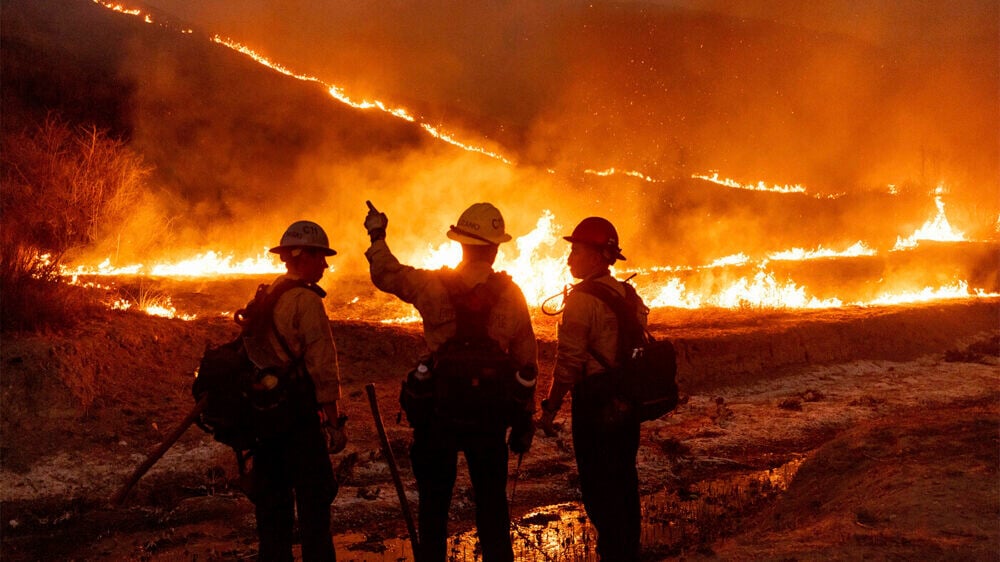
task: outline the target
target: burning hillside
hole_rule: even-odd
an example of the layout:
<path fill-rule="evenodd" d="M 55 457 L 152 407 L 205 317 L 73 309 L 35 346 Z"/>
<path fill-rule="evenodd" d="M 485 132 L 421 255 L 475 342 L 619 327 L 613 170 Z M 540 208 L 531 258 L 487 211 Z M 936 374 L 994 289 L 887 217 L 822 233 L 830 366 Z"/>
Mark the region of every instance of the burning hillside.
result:
<path fill-rule="evenodd" d="M 170 0 L 2 0 L 3 221 L 0 240 L 5 322 L 13 309 L 45 329 L 4 331 L 0 477 L 4 560 L 250 558 L 256 554 L 251 504 L 240 491 L 231 452 L 196 430 L 187 432 L 117 510 L 106 499 L 192 406 L 191 377 L 206 346 L 233 338 L 232 312 L 284 268 L 266 250 L 290 222 L 302 218 L 322 223 L 337 251 L 324 282 L 341 373 L 350 444 L 337 460 L 341 489 L 333 508 L 338 556 L 360 560 L 407 559 L 406 540 L 363 388 L 376 383 L 392 447 L 415 500 L 406 452 L 411 430 L 396 420 L 399 379 L 425 350 L 414 309 L 372 287 L 363 255 L 365 200 L 389 214 L 388 243 L 405 262 L 430 269 L 457 264 L 460 249 L 443 236 L 465 206 L 486 199 L 501 208 L 514 240 L 501 246 L 497 266 L 511 274 L 527 295 L 539 344 L 540 387 L 551 382 L 560 296 L 569 282 L 564 237 L 583 216 L 605 215 L 617 225 L 626 257 L 616 268 L 652 306 L 649 330 L 676 343 L 684 404 L 670 415 L 643 426 L 640 454 L 645 546 L 652 557 L 987 559 L 997 553 L 996 454 L 1000 237 L 997 3 L 977 0 L 921 5 L 766 2 L 743 6 L 713 1 L 513 4 L 404 2 L 380 5 L 336 0 L 307 3 L 195 3 Z M 592 530 L 581 513 L 568 418 L 560 437 L 537 437 L 521 468 L 513 511 L 519 560 L 593 559 Z M 454 558 L 477 560 L 469 482 L 460 476 L 454 506 Z"/>
<path fill-rule="evenodd" d="M 364 275 L 363 234 L 356 224 L 361 200 L 370 197 L 394 217 L 390 241 L 407 262 L 431 268 L 457 263 L 458 249 L 440 236 L 457 208 L 474 199 L 491 199 L 504 210 L 518 243 L 501 251 L 500 267 L 512 273 L 536 308 L 571 281 L 564 264 L 567 247 L 559 238 L 581 215 L 605 213 L 618 223 L 629 259 L 619 275 L 632 275 L 644 298 L 656 307 L 831 307 L 981 296 L 997 293 L 994 208 L 980 206 L 972 210 L 955 204 L 977 186 L 940 184 L 922 189 L 904 173 L 879 186 L 844 185 L 824 180 L 818 186 L 729 179 L 720 173 L 651 166 L 649 170 L 556 166 L 547 169 L 524 163 L 523 146 L 498 146 L 463 127 L 465 141 L 417 111 L 353 92 L 287 62 L 274 60 L 244 42 L 181 23 L 184 19 L 141 6 L 96 2 L 113 14 L 87 13 L 100 21 L 124 18 L 107 32 L 127 36 L 133 46 L 104 60 L 131 85 L 131 128 L 135 143 L 154 164 L 155 182 L 160 186 L 127 221 L 112 228 L 94 246 L 64 258 L 63 278 L 112 287 L 96 279 L 125 275 L 182 278 L 272 273 L 281 268 L 261 251 L 290 218 L 306 213 L 328 226 L 339 249 L 331 284 L 348 284 Z M 143 306 L 117 294 L 111 300 L 116 307 Z M 154 238 L 147 233 L 150 220 L 165 223 Z M 171 307 L 170 302 L 151 304 L 159 314 Z M 191 66 L 193 58 L 210 62 L 204 69 Z M 76 32 L 73 24 L 59 20 L 64 32 Z M 419 222 L 404 212 L 420 208 Z M 376 319 L 398 318 L 394 312 Z"/>

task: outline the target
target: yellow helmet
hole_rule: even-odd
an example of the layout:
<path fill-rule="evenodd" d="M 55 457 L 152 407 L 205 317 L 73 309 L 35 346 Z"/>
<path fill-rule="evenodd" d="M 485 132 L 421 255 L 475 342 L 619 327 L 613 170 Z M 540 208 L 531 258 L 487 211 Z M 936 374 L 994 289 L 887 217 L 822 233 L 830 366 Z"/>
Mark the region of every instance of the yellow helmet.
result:
<path fill-rule="evenodd" d="M 330 248 L 327 234 L 317 223 L 303 220 L 295 222 L 288 227 L 281 238 L 279 245 L 270 249 L 271 253 L 279 253 L 284 249 L 305 248 L 319 248 L 325 256 L 334 256 L 336 251 Z"/>
<path fill-rule="evenodd" d="M 483 202 L 474 204 L 464 211 L 459 218 L 457 225 L 452 225 L 446 236 L 463 244 L 478 245 L 496 245 L 509 241 L 513 238 L 505 232 L 505 222 L 499 210 L 491 204 Z"/>

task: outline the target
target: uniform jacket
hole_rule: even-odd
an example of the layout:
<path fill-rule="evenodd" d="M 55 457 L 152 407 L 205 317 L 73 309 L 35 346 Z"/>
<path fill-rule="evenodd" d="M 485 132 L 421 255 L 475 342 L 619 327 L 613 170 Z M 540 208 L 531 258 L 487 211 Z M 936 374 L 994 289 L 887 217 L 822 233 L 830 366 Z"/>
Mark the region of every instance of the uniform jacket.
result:
<path fill-rule="evenodd" d="M 588 351 L 588 347 L 598 351 L 613 367 L 617 366 L 618 332 L 618 323 L 617 318 L 611 308 L 595 296 L 578 291 L 571 291 L 566 299 L 561 321 L 558 327 L 558 339 L 556 361 L 553 377 L 555 382 L 573 385 L 580 381 L 583 377 L 603 372 L 604 368 Z M 612 288 L 620 296 L 625 297 L 624 284 L 607 274 L 592 280 Z M 638 313 L 639 322 L 645 327 L 647 323 L 648 310 L 643 307 Z"/>
<path fill-rule="evenodd" d="M 371 279 L 377 288 L 415 306 L 423 319 L 425 340 L 430 351 L 434 352 L 446 341 L 455 335 L 456 328 L 455 311 L 441 278 L 448 270 L 428 270 L 402 265 L 392 253 L 383 239 L 373 243 L 366 253 L 370 266 Z M 487 325 L 488 335 L 510 354 L 518 369 L 528 365 L 537 366 L 537 345 L 526 301 L 520 289 L 513 282 L 501 295 L 492 310 Z M 463 262 L 455 270 L 468 289 L 486 281 L 493 270 L 490 264 L 479 262 Z"/>
<path fill-rule="evenodd" d="M 341 398 L 339 369 L 336 349 L 328 317 L 321 297 L 312 290 L 302 287 L 294 287 L 285 292 L 278 300 L 274 309 L 274 324 L 287 344 L 294 357 L 303 357 L 306 370 L 315 384 L 317 401 L 321 404 L 336 402 Z M 269 349 L 264 350 L 247 348 L 252 360 L 259 366 L 285 364 L 292 360 L 285 352 L 273 331 L 268 331 Z M 278 278 L 269 286 L 274 287 L 284 279 L 293 277 L 286 273 Z"/>

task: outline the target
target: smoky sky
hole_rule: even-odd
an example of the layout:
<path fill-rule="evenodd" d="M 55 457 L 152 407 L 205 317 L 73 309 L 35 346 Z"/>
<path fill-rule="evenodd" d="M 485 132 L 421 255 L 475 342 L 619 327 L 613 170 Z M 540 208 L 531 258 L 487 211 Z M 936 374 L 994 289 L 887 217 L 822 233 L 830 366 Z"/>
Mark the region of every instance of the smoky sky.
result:
<path fill-rule="evenodd" d="M 997 177 L 998 6 L 992 1 L 758 2 L 733 4 L 719 1 L 496 3 L 408 2 L 184 2 L 157 0 L 151 4 L 202 27 L 242 40 L 276 59 L 363 96 L 379 97 L 411 108 L 428 121 L 470 131 L 499 142 L 520 161 L 552 167 L 640 169 L 664 177 L 713 168 L 735 176 L 816 185 L 834 191 L 887 183 L 948 181 L 968 189 Z"/>
<path fill-rule="evenodd" d="M 938 185 L 946 185 L 953 210 L 974 222 L 994 224 L 1000 203 L 998 162 L 1000 17 L 997 2 L 971 0 L 945 3 L 914 0 L 731 3 L 720 1 L 490 3 L 305 1 L 257 2 L 156 0 L 150 4 L 202 30 L 229 36 L 292 68 L 340 86 L 353 96 L 376 98 L 405 107 L 424 120 L 501 150 L 524 167 L 575 174 L 587 169 L 638 170 L 668 182 L 711 170 L 747 182 L 799 183 L 824 193 L 857 193 L 909 185 L 925 194 Z M 644 214 L 642 229 L 658 226 L 650 210 L 682 203 L 653 189 L 655 197 L 629 205 L 614 199 L 613 211 Z M 591 213 L 608 208 L 607 187 L 590 185 L 582 191 Z M 682 216 L 678 222 L 700 229 L 718 219 L 699 206 L 696 220 Z M 730 210 L 734 217 L 761 213 L 753 208 Z"/>
<path fill-rule="evenodd" d="M 882 248 L 913 231 L 936 210 L 929 190 L 946 185 L 951 219 L 968 231 L 993 232 L 1000 206 L 997 132 L 1000 128 L 998 6 L 993 1 L 757 2 L 734 5 L 719 1 L 489 3 L 485 2 L 209 1 L 152 0 L 142 5 L 176 25 L 171 32 L 148 26 L 129 40 L 113 39 L 115 72 L 130 81 L 134 144 L 157 163 L 164 228 L 175 241 L 234 246 L 236 239 L 273 242 L 283 225 L 302 217 L 327 223 L 336 247 L 364 246 L 364 199 L 372 199 L 387 210 L 396 235 L 409 234 L 408 247 L 444 242 L 442 234 L 467 204 L 489 199 L 506 211 L 514 235 L 529 232 L 543 208 L 554 210 L 564 231 L 585 215 L 609 214 L 619 226 L 626 251 L 641 244 L 646 250 L 626 254 L 651 263 L 709 260 L 734 251 L 853 243 L 861 238 Z M 429 138 L 418 127 L 374 111 L 360 112 L 334 102 L 318 88 L 275 73 L 203 40 L 214 33 L 235 40 L 294 71 L 343 88 L 354 99 L 380 99 L 474 144 L 504 153 L 515 165 L 465 153 Z M 691 182 L 690 175 L 712 171 L 745 182 L 800 183 L 815 193 L 849 194 L 832 202 L 805 196 L 758 196 Z M 583 172 L 611 168 L 640 171 L 662 181 L 650 184 L 630 177 L 600 178 Z M 97 24 L 86 40 L 101 42 L 103 29 Z M 907 197 L 888 197 L 889 183 Z M 175 29 L 188 27 L 196 33 L 182 36 Z"/>

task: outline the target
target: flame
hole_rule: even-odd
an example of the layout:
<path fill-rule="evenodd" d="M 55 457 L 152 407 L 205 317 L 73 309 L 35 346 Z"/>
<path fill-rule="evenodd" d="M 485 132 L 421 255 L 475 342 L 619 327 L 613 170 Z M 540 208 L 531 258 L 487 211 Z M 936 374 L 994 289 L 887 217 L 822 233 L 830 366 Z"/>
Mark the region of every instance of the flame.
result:
<path fill-rule="evenodd" d="M 824 248 L 820 245 L 817 249 L 809 251 L 799 248 L 791 248 L 793 249 L 773 253 L 768 256 L 768 260 L 781 261 L 799 261 L 811 259 L 834 257 L 845 257 L 868 256 L 876 255 L 877 251 L 867 246 L 863 241 L 859 241 L 843 251 L 837 251 Z"/>
<path fill-rule="evenodd" d="M 932 301 L 936 300 L 960 298 L 968 298 L 972 296 L 984 297 L 997 295 L 987 293 L 981 289 L 970 293 L 967 281 L 961 280 L 949 285 L 943 286 L 938 288 L 926 287 L 918 291 L 906 291 L 898 293 L 882 295 L 866 303 L 872 305 L 890 305 Z"/>
<path fill-rule="evenodd" d="M 779 307 L 810 308 L 843 306 L 839 299 L 818 299 L 790 279 L 781 281 L 767 267 L 768 261 L 800 261 L 830 257 L 875 255 L 875 251 L 861 241 L 840 252 L 820 246 L 812 250 L 796 248 L 773 253 L 757 261 L 741 253 L 720 258 L 701 266 L 659 266 L 652 268 L 656 281 L 636 280 L 637 289 L 652 306 L 694 308 L 706 306 L 735 307 Z M 557 294 L 572 280 L 565 263 L 568 249 L 556 235 L 555 216 L 545 210 L 532 232 L 501 248 L 496 268 L 507 271 L 521 287 L 530 305 L 538 307 L 548 295 Z M 80 276 L 150 275 L 157 276 L 200 277 L 246 274 L 278 273 L 284 270 L 268 254 L 236 262 L 232 255 L 207 252 L 179 262 L 113 266 L 110 259 L 93 268 L 81 266 L 63 271 L 63 275 L 78 283 Z M 316 77 L 298 73 L 233 40 L 214 35 L 209 40 L 247 56 L 258 63 L 292 78 L 320 85 L 338 102 L 363 110 L 377 110 L 418 125 L 429 135 L 467 151 L 477 153 L 507 164 L 513 163 L 501 154 L 463 142 L 439 127 L 424 122 L 406 109 L 375 100 L 351 98 L 341 87 L 327 83 Z M 952 285 L 881 295 L 863 304 L 895 304 L 945 298 L 967 298 L 971 296 L 998 296 L 978 290 L 970 291 L 967 281 L 955 281 Z M 904 250 L 916 246 L 918 240 L 965 241 L 964 234 L 953 229 L 946 219 L 942 200 L 943 186 L 934 191 L 938 214 L 906 240 L 899 238 L 893 250 Z M 689 286 L 678 276 L 663 278 L 662 274 L 719 268 L 742 267 L 753 264 L 755 273 L 703 291 Z M 708 174 L 694 174 L 690 177 L 735 189 L 784 194 L 807 194 L 806 187 L 796 184 L 742 183 L 710 170 Z M 461 259 L 460 245 L 450 241 L 410 260 L 427 268 L 456 265 Z M 664 182 L 640 171 L 609 168 L 603 170 L 586 169 L 583 173 L 601 176 L 624 175 L 652 183 Z M 93 0 L 97 4 L 119 13 L 143 17 L 148 24 L 154 21 L 150 15 L 117 3 Z M 148 313 L 178 317 L 168 298 L 165 303 L 144 307 Z M 383 321 L 387 323 L 418 322 L 420 317 L 413 315 Z M 835 199 L 843 194 L 811 195 Z M 888 185 L 889 193 L 897 193 L 896 186 Z M 187 28 L 175 30 L 185 34 L 193 33 Z M 1000 232 L 999 216 L 996 229 Z"/>
<path fill-rule="evenodd" d="M 954 230 L 950 224 L 945 214 L 945 206 L 941 196 L 945 191 L 942 185 L 935 188 L 935 204 L 937 208 L 937 214 L 926 222 L 907 239 L 898 238 L 893 250 L 909 249 L 917 246 L 921 240 L 953 242 L 966 240 L 964 233 Z"/>
<path fill-rule="evenodd" d="M 373 102 L 366 100 L 359 102 L 354 101 L 344 93 L 343 89 L 337 86 L 330 86 L 328 91 L 331 96 L 345 104 L 358 109 L 370 109 L 375 108 L 410 122 L 414 122 L 415 118 L 410 115 L 404 108 L 389 108 L 382 102 L 377 100 Z M 310 80 L 317 80 L 312 78 L 307 78 Z M 255 60 L 258 60 L 255 54 Z"/>
<path fill-rule="evenodd" d="M 141 10 L 137 9 L 127 8 L 120 4 L 108 2 L 104 2 L 100 0 L 92 0 L 97 4 L 116 12 L 128 15 L 137 16 L 142 15 Z M 147 22 L 152 22 L 147 14 L 145 18 Z"/>
<path fill-rule="evenodd" d="M 152 302 L 142 303 L 135 307 L 141 310 L 148 315 L 168 318 L 174 318 L 189 321 L 196 319 L 198 315 L 178 314 L 169 297 L 164 297 L 166 298 L 153 300 Z M 111 310 L 127 311 L 133 308 L 132 302 L 127 299 L 119 298 L 109 304 Z"/>
<path fill-rule="evenodd" d="M 273 254 L 264 249 L 259 255 L 236 262 L 233 254 L 224 254 L 213 251 L 208 251 L 190 258 L 175 262 L 160 262 L 149 266 L 142 264 L 133 264 L 122 266 L 113 266 L 109 257 L 93 268 L 81 265 L 74 268 L 62 267 L 61 276 L 75 278 L 81 276 L 123 276 L 146 275 L 157 277 L 214 277 L 234 275 L 251 275 L 277 273 L 286 271 Z"/>
<path fill-rule="evenodd" d="M 596 175 L 602 177 L 607 177 L 619 174 L 638 178 L 644 181 L 652 183 L 659 183 L 663 181 L 652 177 L 636 170 L 618 170 L 613 167 L 602 171 L 600 171 L 589 169 L 584 170 L 585 175 L 586 174 Z"/>
<path fill-rule="evenodd" d="M 437 128 L 422 122 L 421 127 L 431 135 L 445 142 L 471 152 L 476 152 L 497 160 L 509 165 L 513 163 L 510 160 L 499 154 L 480 147 L 471 146 L 463 143 L 455 139 L 452 135 L 442 132 Z"/>
<path fill-rule="evenodd" d="M 822 300 L 808 296 L 804 288 L 797 286 L 793 281 L 780 282 L 776 280 L 774 273 L 766 271 L 766 263 L 760 266 L 752 279 L 742 278 L 731 283 L 714 294 L 705 296 L 688 291 L 683 281 L 673 277 L 660 287 L 654 287 L 639 290 L 640 294 L 651 307 L 670 307 L 694 309 L 709 306 L 728 308 L 829 308 L 842 306 L 842 302 L 837 298 Z"/>
<path fill-rule="evenodd" d="M 278 63 L 274 62 L 247 46 L 216 34 L 212 37 L 213 41 L 249 57 L 256 62 L 285 75 L 299 80 L 316 83 L 324 87 L 331 97 L 342 103 L 361 110 L 376 109 L 409 122 L 418 122 L 423 130 L 434 137 L 466 151 L 480 154 L 500 161 L 506 164 L 512 164 L 510 160 L 496 152 L 460 141 L 452 134 L 443 131 L 439 128 L 426 123 L 420 122 L 406 109 L 399 107 L 391 107 L 379 100 L 372 101 L 366 100 L 356 101 L 347 95 L 342 87 L 326 83 L 318 78 L 313 76 L 298 73 Z"/>
<path fill-rule="evenodd" d="M 704 266 L 709 268 L 722 267 L 732 265 L 742 265 L 747 263 L 751 260 L 745 254 L 741 253 L 717 259 L 706 266 Z"/>
<path fill-rule="evenodd" d="M 565 263 L 569 248 L 563 248 L 561 254 L 553 257 L 551 248 L 561 241 L 555 234 L 562 227 L 555 223 L 555 216 L 548 210 L 544 210 L 535 227 L 531 232 L 516 239 L 514 246 L 517 250 L 512 255 L 508 254 L 505 247 L 501 245 L 495 264 L 495 269 L 507 272 L 522 290 L 528 303 L 533 306 L 539 306 L 543 300 L 573 280 Z M 462 253 L 460 244 L 450 240 L 437 247 L 429 246 L 427 255 L 422 259 L 413 260 L 426 269 L 437 269 L 441 267 L 456 267 L 461 260 Z"/>
<path fill-rule="evenodd" d="M 790 281 L 784 282 L 777 282 L 773 273 L 766 271 L 763 267 L 755 274 L 752 281 L 745 278 L 739 280 L 720 292 L 718 296 L 709 300 L 710 304 L 726 308 L 745 308 L 749 306 L 757 308 L 821 308 L 838 307 L 843 304 L 837 299 L 821 300 L 808 296 L 803 288 Z"/>
<path fill-rule="evenodd" d="M 861 240 L 842 251 L 820 247 L 810 250 L 795 248 L 770 254 L 767 258 L 756 261 L 742 253 L 722 257 L 698 266 L 659 266 L 648 269 L 627 270 L 639 275 L 633 281 L 639 293 L 651 308 L 669 307 L 691 309 L 706 307 L 737 308 L 834 308 L 846 305 L 840 298 L 818 298 L 791 279 L 779 280 L 776 273 L 768 268 L 768 261 L 804 261 L 834 257 L 869 256 L 876 253 Z M 569 249 L 556 233 L 562 230 L 551 211 L 545 209 L 531 232 L 500 248 L 495 266 L 497 270 L 506 271 L 520 287 L 529 305 L 537 309 L 549 298 L 559 295 L 573 280 L 566 264 Z M 73 284 L 110 289 L 97 283 L 80 281 L 81 276 L 109 277 L 113 276 L 198 277 L 281 273 L 283 269 L 269 252 L 263 250 L 258 256 L 238 261 L 232 255 L 211 251 L 181 261 L 115 266 L 107 259 L 93 267 L 62 268 L 63 275 Z M 967 281 L 959 280 L 945 286 L 887 292 L 869 300 L 846 303 L 852 305 L 893 305 L 943 299 L 1000 296 L 977 289 L 970 290 Z M 428 246 L 425 252 L 408 260 L 426 269 L 457 266 L 462 256 L 460 244 L 450 240 L 438 247 Z M 713 284 L 707 287 L 691 287 L 677 274 L 715 269 L 730 270 L 749 265 L 755 268 L 754 274 L 721 283 L 718 275 L 713 275 Z M 178 313 L 168 297 L 151 299 L 147 297 L 134 306 L 148 314 L 190 320 L 197 316 Z M 404 324 L 420 322 L 419 315 L 411 315 L 380 320 L 387 324 Z M 131 301 L 120 299 L 110 305 L 112 309 L 127 310 L 133 307 Z M 43 261 L 51 258 L 43 254 L 36 258 Z M 360 297 L 354 297 L 350 304 L 358 303 Z M 612 273 L 618 277 L 622 273 L 613 269 Z"/>
<path fill-rule="evenodd" d="M 422 322 L 422 319 L 419 314 L 413 312 L 413 314 L 403 317 L 379 320 L 379 323 L 384 324 L 409 324 Z"/>
<path fill-rule="evenodd" d="M 756 191 L 765 191 L 775 193 L 797 193 L 806 194 L 806 188 L 798 184 L 792 185 L 773 185 L 769 186 L 762 181 L 755 184 L 744 184 L 728 178 L 720 178 L 718 172 L 712 171 L 711 175 L 698 174 L 694 174 L 690 177 L 700 179 L 735 189 L 740 189 Z"/>

